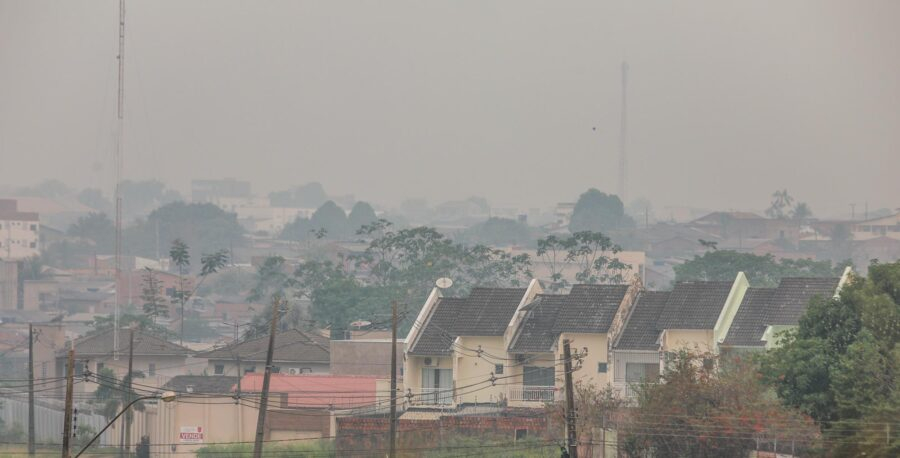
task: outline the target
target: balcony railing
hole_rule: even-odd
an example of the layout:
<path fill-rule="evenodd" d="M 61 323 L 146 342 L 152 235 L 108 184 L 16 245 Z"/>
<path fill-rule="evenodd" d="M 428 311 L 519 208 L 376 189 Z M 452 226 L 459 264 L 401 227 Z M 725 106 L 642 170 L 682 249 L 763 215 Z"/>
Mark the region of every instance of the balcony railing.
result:
<path fill-rule="evenodd" d="M 538 386 L 514 385 L 509 387 L 509 398 L 511 401 L 530 402 L 553 402 L 557 400 L 557 396 L 558 390 L 553 386 Z"/>
<path fill-rule="evenodd" d="M 417 406 L 443 406 L 454 405 L 454 396 L 452 388 L 419 388 L 417 389 L 410 389 L 408 395 L 410 405 Z"/>

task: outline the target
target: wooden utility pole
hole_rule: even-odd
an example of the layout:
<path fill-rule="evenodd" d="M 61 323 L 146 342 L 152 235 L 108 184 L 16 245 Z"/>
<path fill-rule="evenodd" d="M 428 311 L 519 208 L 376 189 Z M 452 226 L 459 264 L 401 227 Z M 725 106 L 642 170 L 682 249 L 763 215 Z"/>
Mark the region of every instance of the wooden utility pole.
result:
<path fill-rule="evenodd" d="M 69 350 L 67 364 L 67 373 L 64 422 L 63 429 L 62 458 L 70 458 L 70 438 L 72 426 L 73 404 L 74 374 L 74 347 Z"/>
<path fill-rule="evenodd" d="M 29 347 L 28 366 L 29 388 L 28 400 L 29 404 L 28 411 L 28 451 L 29 455 L 35 455 L 35 436 L 34 385 L 34 360 L 33 356 L 34 350 L 34 338 L 33 325 L 29 323 Z"/>
<path fill-rule="evenodd" d="M 570 458 L 578 458 L 577 449 L 576 411 L 575 410 L 573 385 L 570 343 L 568 339 L 564 339 L 563 343 L 564 351 L 564 372 L 566 399 L 566 417 L 567 445 Z"/>
<path fill-rule="evenodd" d="M 129 333 L 129 352 L 127 378 L 128 381 L 126 386 L 125 401 L 124 405 L 128 405 L 132 400 L 133 359 L 134 341 L 134 331 L 132 328 Z M 127 454 L 130 447 L 130 438 L 133 416 L 131 412 L 127 412 L 125 418 L 125 427 L 123 430 L 123 435 L 121 453 L 123 457 Z"/>
<path fill-rule="evenodd" d="M 396 458 L 397 414 L 397 355 L 396 349 L 397 343 L 397 324 L 398 319 L 397 302 L 393 300 L 392 305 L 392 309 L 391 368 L 390 397 L 390 434 L 389 457 Z"/>
<path fill-rule="evenodd" d="M 280 312 L 281 302 L 281 298 L 277 297 L 273 301 L 271 326 L 266 361 L 262 390 L 260 400 L 259 410 L 254 447 L 253 458 L 262 458 L 265 420 L 267 408 L 273 356 L 277 324 Z"/>

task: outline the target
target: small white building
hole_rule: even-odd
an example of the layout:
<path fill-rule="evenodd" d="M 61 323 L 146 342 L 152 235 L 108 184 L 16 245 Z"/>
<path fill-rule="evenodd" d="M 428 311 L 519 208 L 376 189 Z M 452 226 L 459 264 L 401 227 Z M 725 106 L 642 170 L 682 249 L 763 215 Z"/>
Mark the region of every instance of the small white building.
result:
<path fill-rule="evenodd" d="M 0 199 L 0 258 L 8 261 L 26 259 L 40 254 L 39 239 L 40 224 L 38 212 L 24 212 L 18 211 L 18 204 L 16 200 L 10 199 Z"/>

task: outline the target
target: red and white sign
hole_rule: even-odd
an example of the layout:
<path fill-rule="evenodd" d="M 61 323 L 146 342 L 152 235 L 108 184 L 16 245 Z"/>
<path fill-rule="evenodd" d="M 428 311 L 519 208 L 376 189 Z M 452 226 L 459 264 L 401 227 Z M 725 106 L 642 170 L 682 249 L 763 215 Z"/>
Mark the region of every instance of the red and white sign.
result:
<path fill-rule="evenodd" d="M 202 426 L 182 426 L 180 429 L 180 433 L 179 437 L 181 443 L 204 443 L 204 434 Z"/>

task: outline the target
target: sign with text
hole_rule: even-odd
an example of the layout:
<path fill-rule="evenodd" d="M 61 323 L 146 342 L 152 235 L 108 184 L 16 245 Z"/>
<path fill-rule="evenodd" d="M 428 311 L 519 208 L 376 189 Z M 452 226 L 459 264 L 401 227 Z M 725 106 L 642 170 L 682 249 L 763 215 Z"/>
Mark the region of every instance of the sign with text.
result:
<path fill-rule="evenodd" d="M 181 443 L 204 443 L 204 434 L 202 426 L 182 426 L 180 429 L 180 433 L 179 437 Z"/>

